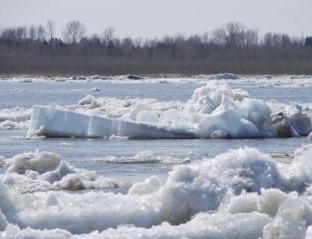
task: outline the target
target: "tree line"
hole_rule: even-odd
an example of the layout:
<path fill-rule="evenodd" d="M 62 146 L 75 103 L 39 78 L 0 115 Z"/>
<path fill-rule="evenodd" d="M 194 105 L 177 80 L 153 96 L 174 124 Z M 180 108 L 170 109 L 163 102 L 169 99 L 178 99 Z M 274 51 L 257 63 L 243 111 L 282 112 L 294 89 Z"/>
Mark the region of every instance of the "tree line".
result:
<path fill-rule="evenodd" d="M 146 39 L 138 38 L 134 39 L 129 37 L 121 38 L 116 37 L 114 28 L 108 28 L 100 35 L 95 34 L 89 37 L 86 36 L 86 28 L 79 20 L 71 21 L 66 24 L 61 38 L 56 38 L 54 21 L 48 20 L 46 25 L 11 27 L 0 30 L 0 74 L 56 74 L 60 75 L 81 74 L 97 74 L 108 75 L 131 74 L 182 74 L 187 75 L 229 72 L 240 74 L 312 74 L 312 37 L 291 37 L 287 34 L 270 32 L 261 37 L 257 29 L 249 29 L 240 23 L 228 23 L 210 32 L 200 35 L 185 36 L 184 34 L 177 34 L 159 39 Z"/>

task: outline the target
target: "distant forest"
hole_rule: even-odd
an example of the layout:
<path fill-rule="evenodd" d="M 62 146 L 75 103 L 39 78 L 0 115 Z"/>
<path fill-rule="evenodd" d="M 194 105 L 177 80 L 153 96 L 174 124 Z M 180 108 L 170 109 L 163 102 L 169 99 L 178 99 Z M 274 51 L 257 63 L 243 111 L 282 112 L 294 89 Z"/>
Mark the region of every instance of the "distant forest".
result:
<path fill-rule="evenodd" d="M 186 36 L 182 34 L 178 34 L 171 36 L 166 36 L 161 39 L 123 38 L 116 38 L 114 28 L 108 28 L 100 35 L 95 34 L 90 37 L 86 37 L 86 28 L 80 21 L 70 21 L 64 28 L 62 38 L 55 38 L 55 25 L 53 21 L 49 20 L 46 25 L 13 27 L 0 29 L 0 74 L 5 75 L 23 74 L 64 75 L 72 75 L 77 74 L 88 75 L 92 74 L 105 75 L 137 74 L 141 75 L 172 74 L 190 75 L 201 74 L 209 74 L 229 72 L 237 74 L 312 74 L 312 37 L 305 36 L 299 37 L 292 37 L 287 34 L 269 32 L 260 37 L 257 29 L 249 29 L 240 23 L 229 23 L 203 35 Z"/>

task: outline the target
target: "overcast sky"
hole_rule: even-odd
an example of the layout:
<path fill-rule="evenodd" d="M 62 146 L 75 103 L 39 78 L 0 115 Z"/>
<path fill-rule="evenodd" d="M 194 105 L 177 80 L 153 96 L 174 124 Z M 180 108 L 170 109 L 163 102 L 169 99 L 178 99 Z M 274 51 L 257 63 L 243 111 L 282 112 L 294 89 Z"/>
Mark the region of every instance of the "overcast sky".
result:
<path fill-rule="evenodd" d="M 258 29 L 261 35 L 267 32 L 287 33 L 292 36 L 312 36 L 312 0 L 0 0 L 0 28 L 27 25 L 46 25 L 47 20 L 54 20 L 58 38 L 62 36 L 62 32 L 66 23 L 72 20 L 80 20 L 87 28 L 87 34 L 91 35 L 94 33 L 101 34 L 107 27 L 113 27 L 117 37 L 147 38 L 162 37 L 166 35 L 173 35 L 177 33 L 183 33 L 187 36 L 194 34 L 203 34 L 219 27 L 228 22 L 241 22 L 248 28 Z"/>

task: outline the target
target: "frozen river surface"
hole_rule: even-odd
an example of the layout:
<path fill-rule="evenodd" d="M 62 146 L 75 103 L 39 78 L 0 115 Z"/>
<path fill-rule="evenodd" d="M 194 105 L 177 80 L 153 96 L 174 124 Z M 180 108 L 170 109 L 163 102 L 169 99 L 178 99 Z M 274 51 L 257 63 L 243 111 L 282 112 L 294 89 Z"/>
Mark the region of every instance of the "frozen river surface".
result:
<path fill-rule="evenodd" d="M 88 94 L 97 99 L 105 98 L 107 102 L 121 101 L 125 99 L 145 99 L 144 103 L 152 102 L 153 106 L 164 107 L 162 102 L 167 102 L 165 107 L 172 106 L 177 109 L 190 100 L 195 90 L 206 85 L 205 80 L 183 79 L 116 82 L 99 80 L 69 81 L 60 82 L 18 78 L 0 82 L 0 116 L 3 120 L 0 125 L 0 232 L 3 238 L 27 237 L 40 238 L 69 238 L 273 238 L 312 238 L 312 230 L 309 226 L 312 222 L 312 207 L 310 193 L 312 164 L 309 160 L 312 151 L 306 136 L 281 138 L 197 139 L 127 139 L 123 137 L 85 138 L 27 137 L 29 120 L 26 116 L 24 121 L 13 123 L 8 119 L 10 115 L 20 114 L 25 115 L 30 114 L 32 106 L 37 105 L 47 106 L 53 104 L 73 109 Z M 289 84 L 289 76 L 283 84 L 283 78 L 273 79 L 254 79 L 220 80 L 232 89 L 239 88 L 249 93 L 249 97 L 285 108 L 293 102 L 301 106 L 307 115 L 311 115 L 312 96 L 311 79 L 304 78 L 304 84 Z M 274 86 L 274 80 L 280 82 Z"/>

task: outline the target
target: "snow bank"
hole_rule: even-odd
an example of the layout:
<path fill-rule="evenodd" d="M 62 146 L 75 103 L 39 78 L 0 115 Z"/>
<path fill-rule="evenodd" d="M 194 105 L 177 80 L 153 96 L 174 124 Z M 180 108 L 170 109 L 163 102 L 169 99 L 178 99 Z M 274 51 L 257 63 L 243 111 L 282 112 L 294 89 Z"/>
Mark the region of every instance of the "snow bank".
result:
<path fill-rule="evenodd" d="M 186 103 L 178 102 L 158 102 L 153 99 L 133 100 L 129 99 L 121 100 L 102 98 L 97 99 L 90 95 L 79 101 L 77 106 L 70 106 L 67 110 L 54 106 L 34 106 L 32 113 L 28 135 L 43 135 L 51 137 L 109 137 L 113 135 L 122 137 L 135 138 L 223 138 L 290 137 L 310 134 L 311 128 L 311 119 L 304 112 L 301 105 L 293 103 L 288 106 L 278 107 L 261 100 L 249 98 L 249 93 L 240 89 L 231 89 L 228 85 L 210 82 L 205 86 L 196 89 L 191 99 Z"/>
<path fill-rule="evenodd" d="M 41 175 L 54 170 L 62 163 L 60 156 L 48 152 L 36 153 L 36 156 L 22 155 L 28 159 L 21 160 L 21 155 L 15 157 L 11 166 L 5 176 L 1 175 L 0 186 L 0 229 L 8 238 L 21 237 L 56 238 L 125 238 L 163 238 L 207 238 L 207 234 L 212 238 L 262 238 L 266 239 L 277 238 L 310 238 L 311 234 L 312 212 L 312 199 L 310 191 L 312 163 L 308 163 L 312 152 L 312 146 L 305 146 L 296 150 L 294 160 L 291 164 L 279 164 L 272 160 L 270 156 L 252 148 L 243 148 L 232 150 L 210 159 L 204 159 L 199 162 L 174 167 L 165 184 L 161 185 L 158 178 L 154 176 L 132 186 L 127 194 L 115 194 L 111 192 L 99 192 L 88 191 L 81 193 L 71 193 L 59 191 L 39 192 L 31 194 L 23 194 L 11 185 L 18 172 L 23 173 L 18 175 L 25 177 L 28 170 L 32 171 L 36 168 Z M 7 180 L 7 174 L 11 175 L 11 182 Z M 48 160 L 48 164 L 42 162 Z"/>

